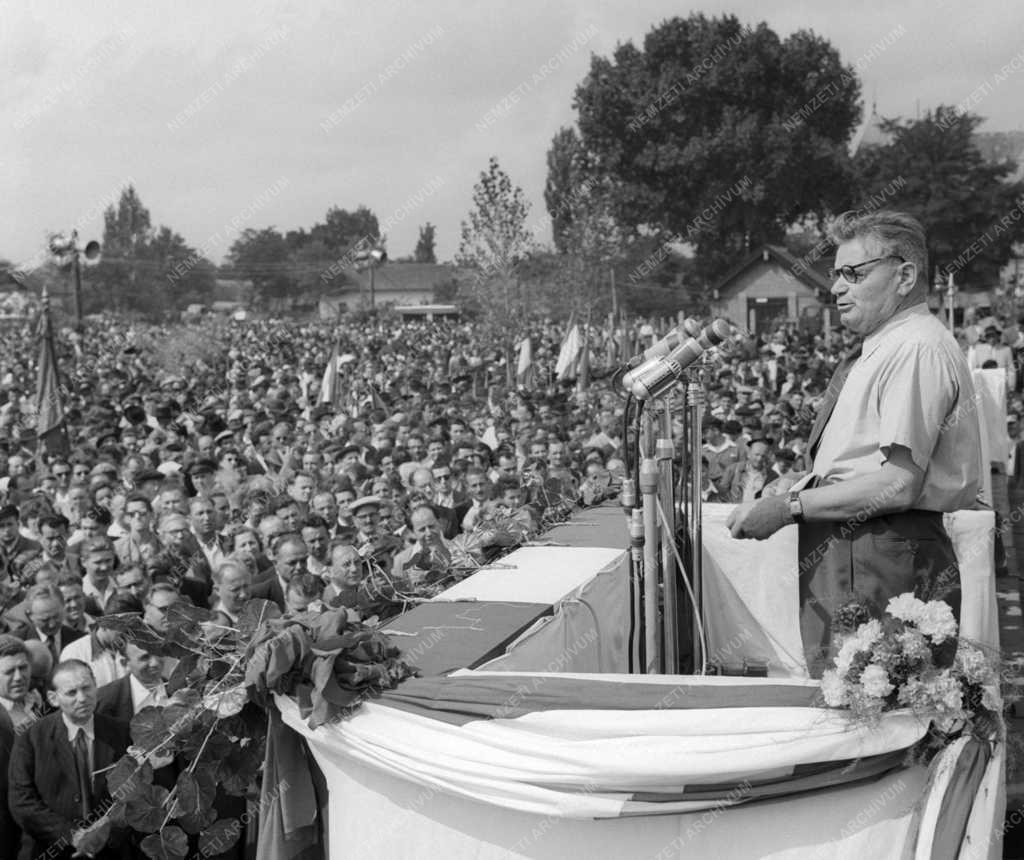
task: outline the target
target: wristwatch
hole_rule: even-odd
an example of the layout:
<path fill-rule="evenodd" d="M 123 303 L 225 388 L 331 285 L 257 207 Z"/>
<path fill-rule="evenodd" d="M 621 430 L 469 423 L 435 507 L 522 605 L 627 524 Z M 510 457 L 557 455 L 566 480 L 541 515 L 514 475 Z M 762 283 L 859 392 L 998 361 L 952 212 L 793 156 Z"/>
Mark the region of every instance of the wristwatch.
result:
<path fill-rule="evenodd" d="M 804 512 L 802 504 L 799 497 L 799 491 L 790 491 L 788 495 L 788 501 L 789 511 L 794 523 L 799 524 L 804 522 Z"/>

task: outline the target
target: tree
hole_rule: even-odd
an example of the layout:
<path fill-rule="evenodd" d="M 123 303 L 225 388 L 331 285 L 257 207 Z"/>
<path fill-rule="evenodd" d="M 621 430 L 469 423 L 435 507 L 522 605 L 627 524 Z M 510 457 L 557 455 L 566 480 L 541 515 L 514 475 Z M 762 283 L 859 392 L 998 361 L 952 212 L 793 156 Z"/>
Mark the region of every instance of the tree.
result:
<path fill-rule="evenodd" d="M 559 252 L 566 253 L 566 234 L 572 221 L 572 201 L 574 192 L 586 178 L 583 163 L 583 146 L 575 129 L 563 127 L 555 134 L 547 154 L 548 171 L 544 193 L 545 204 L 552 222 L 552 232 L 554 245 Z"/>
<path fill-rule="evenodd" d="M 284 236 L 272 226 L 261 230 L 249 228 L 243 231 L 229 249 L 228 260 L 239 277 L 252 280 L 256 293 L 262 302 L 269 306 L 279 304 L 281 300 L 295 292 L 296 286 L 288 244 Z"/>
<path fill-rule="evenodd" d="M 165 295 L 167 305 L 180 310 L 193 303 L 206 304 L 212 299 L 216 285 L 216 267 L 187 244 L 181 236 L 169 228 L 161 225 L 150 239 L 142 253 L 149 266 L 147 267 L 160 285 L 159 291 Z"/>
<path fill-rule="evenodd" d="M 129 185 L 122 193 L 116 207 L 111 206 L 105 211 L 102 257 L 98 268 L 84 279 L 87 288 L 83 290 L 83 308 L 87 313 L 109 308 L 155 316 L 196 303 L 207 302 L 213 294 L 216 278 L 216 267 L 185 242 L 184 238 L 169 227 L 162 225 L 154 229 L 149 211 L 143 204 L 134 186 Z"/>
<path fill-rule="evenodd" d="M 102 259 L 95 278 L 101 285 L 101 290 L 83 292 L 83 311 L 93 312 L 109 302 L 116 308 L 150 310 L 155 303 L 162 307 L 162 296 L 156 295 L 148 280 L 140 280 L 140 272 L 146 268 L 142 263 L 151 232 L 150 212 L 144 206 L 132 184 L 122 191 L 116 208 L 111 204 L 104 213 L 104 231 L 102 243 Z"/>
<path fill-rule="evenodd" d="M 329 209 L 323 223 L 318 223 L 313 226 L 308 235 L 310 241 L 320 240 L 331 255 L 343 255 L 352 249 L 360 241 L 377 241 L 380 237 L 380 228 L 376 215 L 364 205 L 360 205 L 353 213 L 335 206 Z"/>
<path fill-rule="evenodd" d="M 436 227 L 428 221 L 425 225 L 419 228 L 419 238 L 414 253 L 414 258 L 415 262 L 426 263 L 436 263 L 435 240 L 435 235 Z"/>
<path fill-rule="evenodd" d="M 526 226 L 529 205 L 521 188 L 513 185 L 510 178 L 501 168 L 496 157 L 490 158 L 487 171 L 482 172 L 479 180 L 474 186 L 473 205 L 468 222 L 462 222 L 460 246 L 456 260 L 458 265 L 471 269 L 475 275 L 471 284 L 471 298 L 478 302 L 486 317 L 504 329 L 515 325 L 527 309 L 517 275 L 520 268 L 533 249 L 533 238 Z"/>
<path fill-rule="evenodd" d="M 577 88 L 575 97 L 581 145 L 597 171 L 614 182 L 617 220 L 639 235 L 658 233 L 693 246 L 702 280 L 720 274 L 751 246 L 780 240 L 789 224 L 808 212 L 831 213 L 847 199 L 850 176 L 845 145 L 859 117 L 859 84 L 852 67 L 843 65 L 835 49 L 824 39 L 802 30 L 782 40 L 765 24 L 746 29 L 735 16 L 711 18 L 696 14 L 663 22 L 647 34 L 642 50 L 627 42 L 616 49 L 611 59 L 593 56 L 589 74 Z"/>
<path fill-rule="evenodd" d="M 1013 256 L 1013 243 L 1024 240 L 1024 222 L 1020 217 L 1020 203 L 1024 195 L 1024 183 L 1007 181 L 1017 168 L 1013 162 L 987 163 L 971 138 L 983 118 L 942 105 L 915 121 L 886 120 L 882 127 L 894 136 L 889 145 L 861 150 L 854 161 L 860 199 L 856 201 L 860 207 L 902 209 L 916 216 L 925 226 L 931 267 L 940 274 L 955 272 L 959 284 L 987 286 L 997 282 L 1000 268 Z"/>

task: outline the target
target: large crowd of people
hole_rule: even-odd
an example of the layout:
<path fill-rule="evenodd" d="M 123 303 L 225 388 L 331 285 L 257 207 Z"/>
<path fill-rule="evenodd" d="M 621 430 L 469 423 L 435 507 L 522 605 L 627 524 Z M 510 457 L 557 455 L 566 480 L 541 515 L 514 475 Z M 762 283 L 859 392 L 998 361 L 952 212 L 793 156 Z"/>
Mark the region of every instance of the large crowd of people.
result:
<path fill-rule="evenodd" d="M 162 677 L 146 654 L 95 623 L 105 614 L 136 612 L 157 632 L 165 628 L 169 609 L 182 600 L 214 611 L 215 624 L 234 625 L 248 599 L 262 596 L 292 614 L 320 606 L 345 606 L 355 620 L 383 620 L 429 589 L 529 539 L 574 508 L 614 497 L 623 472 L 624 396 L 613 371 L 630 350 L 649 345 L 654 332 L 636 323 L 625 338 L 595 328 L 589 333 L 591 377 L 587 385 L 554 373 L 565 325 L 538 319 L 531 328 L 533 362 L 528 384 L 517 384 L 514 353 L 498 348 L 474 321 L 409 321 L 385 316 L 351 325 L 278 321 L 212 321 L 158 328 L 105 317 L 89 320 L 80 332 L 62 329 L 57 347 L 68 450 L 40 452 L 34 435 L 38 342 L 28 333 L 0 341 L 0 616 L 0 709 L 18 733 L 55 705 L 45 686 L 55 665 L 74 659 L 90 667 L 100 692 L 129 678 L 132 710 L 166 699 Z M 747 502 L 768 494 L 777 478 L 809 468 L 807 446 L 817 407 L 851 337 L 782 324 L 709 357 L 699 371 L 708 396 L 703 425 L 703 497 L 708 501 Z M 670 401 L 678 443 L 682 441 L 684 403 L 678 393 Z M 1023 405 L 1014 380 L 1009 403 L 1011 434 Z M 338 371 L 333 384 L 323 384 L 329 362 Z"/>
<path fill-rule="evenodd" d="M 66 455 L 38 454 L 34 440 L 36 342 L 31 337 L 5 338 L 0 356 L 0 570 L 7 603 L 3 616 L 8 630 L 24 629 L 29 588 L 48 587 L 68 626 L 81 633 L 110 602 L 148 612 L 171 592 L 230 616 L 250 593 L 270 597 L 293 612 L 317 600 L 356 602 L 359 582 L 373 568 L 384 572 L 392 584 L 415 586 L 460 558 L 481 559 L 523 539 L 574 506 L 608 497 L 623 474 L 623 399 L 613 375 L 600 369 L 624 353 L 596 328 L 590 338 L 593 380 L 582 390 L 575 380 L 557 380 L 553 369 L 565 328 L 548 320 L 534 324 L 531 387 L 513 384 L 506 360 L 473 322 L 376 319 L 355 327 L 278 321 L 224 322 L 160 329 L 128 324 L 111 317 L 91 320 L 80 334 L 65 329 L 58 348 L 69 443 Z M 838 332 L 830 339 L 787 323 L 710 358 L 700 371 L 705 387 L 703 497 L 708 501 L 741 502 L 758 498 L 779 476 L 808 469 L 806 444 L 818 403 L 849 338 Z M 336 362 L 338 379 L 330 393 L 321 385 L 327 362 Z M 672 402 L 677 440 L 681 437 L 683 404 L 680 394 Z M 1011 433 L 1023 406 L 1015 389 L 1009 401 Z M 630 345 L 646 345 L 638 324 Z"/>

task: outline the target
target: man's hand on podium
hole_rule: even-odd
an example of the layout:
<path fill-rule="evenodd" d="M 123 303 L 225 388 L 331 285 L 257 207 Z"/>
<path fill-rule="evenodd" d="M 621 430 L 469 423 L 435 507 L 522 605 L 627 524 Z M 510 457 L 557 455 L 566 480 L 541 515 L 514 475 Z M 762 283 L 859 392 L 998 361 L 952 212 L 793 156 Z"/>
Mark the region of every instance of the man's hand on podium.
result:
<path fill-rule="evenodd" d="M 733 538 L 742 539 L 766 539 L 783 527 L 793 522 L 786 495 L 777 495 L 750 502 L 741 503 L 731 512 L 725 523 Z"/>

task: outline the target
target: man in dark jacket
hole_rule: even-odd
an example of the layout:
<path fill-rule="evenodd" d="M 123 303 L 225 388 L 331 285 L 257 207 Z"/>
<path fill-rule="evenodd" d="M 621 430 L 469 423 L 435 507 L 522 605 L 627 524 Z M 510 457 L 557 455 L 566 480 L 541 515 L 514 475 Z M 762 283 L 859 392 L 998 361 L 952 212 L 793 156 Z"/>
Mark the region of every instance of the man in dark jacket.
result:
<path fill-rule="evenodd" d="M 69 858 L 76 852 L 107 860 L 120 860 L 124 857 L 122 833 L 111 834 L 106 826 L 90 827 L 90 822 L 96 821 L 110 800 L 105 771 L 125 754 L 130 743 L 128 727 L 96 712 L 96 688 L 90 667 L 79 661 L 66 661 L 59 664 L 54 672 L 48 697 L 57 712 L 37 721 L 15 740 L 9 771 L 9 804 L 12 815 L 30 841 L 32 857 Z"/>

